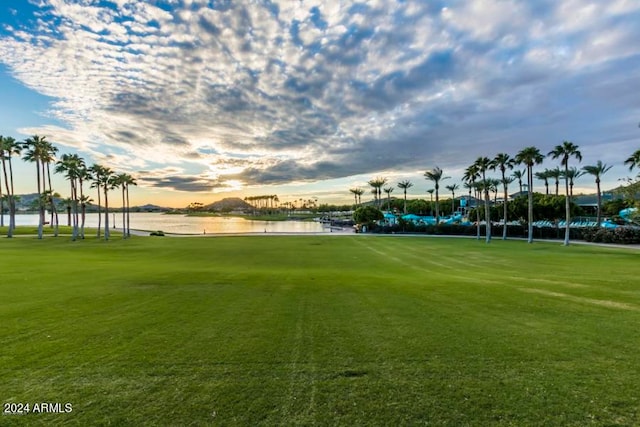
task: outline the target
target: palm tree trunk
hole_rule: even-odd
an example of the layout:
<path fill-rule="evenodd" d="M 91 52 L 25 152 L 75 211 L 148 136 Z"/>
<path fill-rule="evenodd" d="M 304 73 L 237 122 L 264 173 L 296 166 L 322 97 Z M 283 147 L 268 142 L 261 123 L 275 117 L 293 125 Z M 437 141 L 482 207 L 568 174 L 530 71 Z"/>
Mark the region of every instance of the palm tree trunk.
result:
<path fill-rule="evenodd" d="M 435 215 L 436 227 L 439 223 L 439 196 L 438 187 L 436 184 L 435 191 L 435 199 L 436 197 L 435 204 Z"/>
<path fill-rule="evenodd" d="M 125 185 L 123 182 L 122 187 L 122 229 L 123 239 L 126 239 L 126 222 L 125 201 Z"/>
<path fill-rule="evenodd" d="M 77 238 L 77 193 L 75 187 L 75 179 L 70 177 L 71 195 L 72 202 L 73 208 L 73 216 L 72 237 L 72 241 L 75 241 Z"/>
<path fill-rule="evenodd" d="M 53 195 L 51 179 L 50 168 L 50 163 L 46 161 L 46 168 L 48 180 L 50 197 L 50 204 L 51 210 L 52 226 L 55 226 L 54 236 L 57 237 L 59 232 L 58 215 L 57 209 L 55 205 L 54 195 Z M 54 220 L 56 225 L 53 225 Z"/>
<path fill-rule="evenodd" d="M 10 202 L 10 221 L 9 228 L 8 237 L 13 237 L 13 232 L 15 228 L 15 217 L 16 211 L 15 200 L 14 185 L 13 181 L 12 162 L 10 156 L 8 160 L 9 164 L 10 178 L 11 183 Z"/>
<path fill-rule="evenodd" d="M 108 201 L 108 190 L 106 182 L 104 186 L 105 209 L 105 230 L 104 234 L 105 240 L 109 240 L 110 235 L 109 228 L 109 219 L 108 214 L 109 216 Z"/>
<path fill-rule="evenodd" d="M 563 245 L 568 246 L 569 245 L 570 223 L 570 194 L 569 189 L 568 166 L 568 161 L 565 165 L 565 185 L 566 195 L 565 202 L 566 214 L 565 235 Z"/>
<path fill-rule="evenodd" d="M 39 160 L 36 159 L 37 177 L 37 182 L 38 204 L 39 215 L 38 234 L 38 240 L 43 238 L 44 214 L 44 207 L 42 202 L 41 193 L 41 176 Z"/>
<path fill-rule="evenodd" d="M 98 193 L 97 191 L 98 199 L 98 223 L 97 234 L 97 238 L 100 239 L 101 235 L 101 222 L 102 218 L 101 205 L 101 190 L 99 184 L 98 186 Z"/>
<path fill-rule="evenodd" d="M 601 225 L 601 210 L 602 198 L 600 188 L 600 179 L 598 178 L 596 179 L 597 191 L 597 223 L 596 227 L 600 227 Z"/>
<path fill-rule="evenodd" d="M 527 165 L 527 170 L 528 197 L 528 243 L 533 243 L 533 198 L 532 185 L 533 181 L 532 170 L 532 166 Z"/>
<path fill-rule="evenodd" d="M 130 237 L 130 209 L 129 198 L 128 185 L 127 183 L 126 190 L 126 195 L 127 215 L 127 237 Z"/>
<path fill-rule="evenodd" d="M 2 166 L 4 178 L 6 192 L 7 194 L 7 199 L 9 206 L 9 217 L 11 217 L 11 193 L 10 191 L 8 178 L 7 171 L 6 160 L 4 156 L 2 156 Z M 0 210 L 2 214 L 2 222 L 1 226 L 4 226 L 4 209 L 3 206 Z"/>
<path fill-rule="evenodd" d="M 508 198 L 508 194 L 507 187 L 506 183 L 502 185 L 504 185 L 504 190 L 503 211 L 503 234 L 502 239 L 505 240 L 507 239 L 507 224 L 508 206 L 507 202 Z M 503 175 L 503 182 L 506 182 L 505 179 L 504 172 Z"/>
<path fill-rule="evenodd" d="M 85 229 L 86 209 L 86 202 L 84 198 L 83 189 L 83 182 L 82 178 L 78 178 L 78 182 L 80 190 L 81 214 L 81 220 L 80 235 L 81 239 L 85 239 L 84 227 Z"/>

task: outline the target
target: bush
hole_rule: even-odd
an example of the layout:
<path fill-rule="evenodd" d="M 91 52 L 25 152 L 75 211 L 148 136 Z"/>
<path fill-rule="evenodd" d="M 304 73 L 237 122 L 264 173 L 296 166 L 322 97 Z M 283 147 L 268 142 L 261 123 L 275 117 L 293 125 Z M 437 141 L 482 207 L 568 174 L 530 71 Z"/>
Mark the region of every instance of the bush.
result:
<path fill-rule="evenodd" d="M 599 243 L 631 244 L 640 244 L 640 228 L 636 227 L 619 227 L 615 228 L 592 228 L 583 231 L 583 237 L 585 241 Z"/>
<path fill-rule="evenodd" d="M 165 236 L 164 232 L 160 230 L 156 231 L 154 231 L 150 233 L 150 236 Z"/>

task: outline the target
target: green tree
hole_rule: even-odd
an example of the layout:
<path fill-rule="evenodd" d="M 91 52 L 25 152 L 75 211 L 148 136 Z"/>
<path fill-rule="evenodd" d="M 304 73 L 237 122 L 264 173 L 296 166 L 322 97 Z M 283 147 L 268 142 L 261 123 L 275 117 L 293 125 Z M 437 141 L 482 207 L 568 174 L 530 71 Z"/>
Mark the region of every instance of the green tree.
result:
<path fill-rule="evenodd" d="M 365 225 L 369 227 L 373 226 L 376 222 L 383 219 L 384 217 L 383 213 L 378 209 L 372 206 L 361 206 L 355 210 L 353 216 L 354 220 L 357 224 L 361 224 Z"/>
<path fill-rule="evenodd" d="M 99 239 L 101 236 L 101 220 L 102 216 L 101 211 L 101 187 L 103 180 L 103 176 L 105 172 L 105 167 L 98 164 L 93 164 L 88 170 L 90 176 L 91 182 L 91 188 L 97 188 L 98 216 L 97 238 Z"/>
<path fill-rule="evenodd" d="M 436 166 L 434 169 L 429 170 L 424 173 L 424 177 L 428 180 L 434 182 L 435 190 L 435 210 L 436 212 L 435 217 L 436 225 L 439 225 L 439 182 L 450 177 L 444 177 L 442 169 Z"/>
<path fill-rule="evenodd" d="M 601 227 L 602 211 L 602 197 L 600 185 L 602 176 L 613 167 L 602 163 L 599 159 L 595 165 L 587 165 L 582 168 L 586 173 L 592 175 L 595 179 L 596 186 L 597 190 L 597 227 Z"/>
<path fill-rule="evenodd" d="M 403 180 L 405 181 L 402 181 L 397 184 L 398 188 L 402 189 L 404 194 L 404 207 L 403 211 L 406 216 L 407 212 L 407 190 L 413 186 L 413 183 L 408 180 Z"/>
<path fill-rule="evenodd" d="M 5 185 L 9 207 L 9 224 L 7 237 L 11 238 L 15 229 L 16 201 L 14 186 L 12 163 L 12 155 L 20 155 L 22 147 L 22 144 L 21 144 L 11 137 L 0 137 L 0 155 L 1 159 Z"/>
<path fill-rule="evenodd" d="M 571 195 L 569 189 L 569 161 L 571 157 L 575 157 L 578 161 L 582 161 L 582 156 L 578 148 L 578 146 L 569 141 L 563 141 L 563 143 L 557 146 L 548 153 L 554 159 L 561 158 L 561 164 L 564 168 L 565 185 L 566 193 L 566 219 L 564 245 L 569 245 L 571 215 L 570 206 L 570 199 Z"/>
<path fill-rule="evenodd" d="M 528 243 L 533 243 L 533 166 L 536 165 L 541 164 L 544 158 L 544 155 L 540 153 L 538 148 L 532 146 L 522 149 L 515 157 L 516 164 L 524 164 L 527 169 L 527 181 L 528 185 L 527 189 L 528 203 Z"/>

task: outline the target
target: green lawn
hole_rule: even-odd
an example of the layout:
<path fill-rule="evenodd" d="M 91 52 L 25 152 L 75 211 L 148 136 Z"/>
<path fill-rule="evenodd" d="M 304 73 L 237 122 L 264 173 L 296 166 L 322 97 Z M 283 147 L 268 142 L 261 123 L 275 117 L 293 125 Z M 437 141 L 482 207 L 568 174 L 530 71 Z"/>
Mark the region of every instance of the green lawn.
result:
<path fill-rule="evenodd" d="M 528 426 L 640 425 L 640 251 L 515 241 L 485 243 L 466 239 L 352 235 L 348 236 L 292 237 L 133 238 L 128 240 L 70 242 L 68 237 L 0 239 L 0 403 L 71 402 L 71 414 L 0 415 L 0 425 L 373 425 Z"/>

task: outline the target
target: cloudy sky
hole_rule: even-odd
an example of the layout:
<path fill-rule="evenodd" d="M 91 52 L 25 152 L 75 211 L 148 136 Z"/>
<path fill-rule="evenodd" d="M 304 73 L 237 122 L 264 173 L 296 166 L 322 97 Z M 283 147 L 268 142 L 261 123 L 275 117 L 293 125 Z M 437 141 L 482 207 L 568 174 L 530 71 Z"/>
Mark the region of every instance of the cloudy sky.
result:
<path fill-rule="evenodd" d="M 414 181 L 413 197 L 425 197 L 430 184 L 421 175 L 437 164 L 458 183 L 464 169 L 479 156 L 512 153 L 532 144 L 547 152 L 566 139 L 579 145 L 586 165 L 601 160 L 615 167 L 604 178 L 605 187 L 618 186 L 618 179 L 631 175 L 622 163 L 640 144 L 640 3 L 636 0 L 475 0 L 471 1 L 339 0 L 12 0 L 0 3 L 0 133 L 21 139 L 32 134 L 45 135 L 65 152 L 76 152 L 88 159 L 137 176 L 136 202 L 181 206 L 192 201 L 208 202 L 235 195 L 278 194 L 281 200 L 316 197 L 322 202 L 351 201 L 348 189 L 381 175 L 394 184 L 403 179 Z M 19 165 L 19 191 L 36 191 L 31 165 Z M 577 187 L 593 192 L 590 178 L 581 178 Z M 558 162 L 548 158 L 542 167 L 556 167 Z"/>

